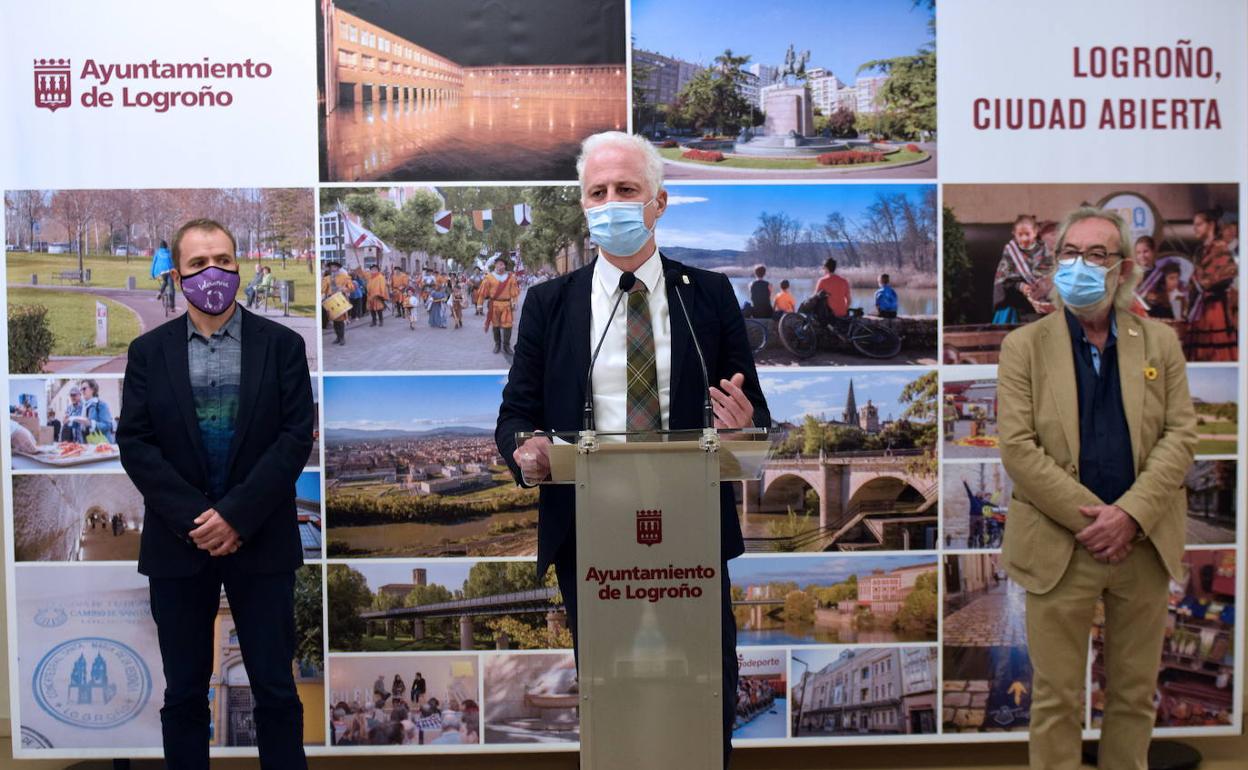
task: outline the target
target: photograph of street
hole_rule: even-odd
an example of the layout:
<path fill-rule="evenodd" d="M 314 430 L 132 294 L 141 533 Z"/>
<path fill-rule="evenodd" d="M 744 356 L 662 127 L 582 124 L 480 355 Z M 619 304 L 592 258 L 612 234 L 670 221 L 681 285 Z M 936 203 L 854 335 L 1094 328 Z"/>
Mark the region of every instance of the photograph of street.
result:
<path fill-rule="evenodd" d="M 544 580 L 538 580 L 534 562 L 464 560 L 448 561 L 404 561 L 332 563 L 328 566 L 330 649 L 336 652 L 373 652 L 492 649 L 554 649 L 571 646 L 571 634 L 552 570 Z"/>
<path fill-rule="evenodd" d="M 915 647 L 833 647 L 795 650 L 791 656 L 793 689 L 792 734 L 794 738 L 839 736 L 929 734 L 936 733 L 937 648 L 933 646 Z"/>
<path fill-rule="evenodd" d="M 1030 718 L 1032 668 L 1027 651 L 1024 605 L 1026 593 L 1006 576 L 998 553 L 945 555 L 944 571 L 943 674 L 943 729 L 947 732 L 991 732 L 1027 730 Z"/>
<path fill-rule="evenodd" d="M 853 643 L 858 644 L 922 641 L 936 641 L 937 567 L 935 555 L 903 555 L 891 556 L 843 554 L 839 555 L 764 557 L 734 560 L 729 566 L 733 606 L 740 646 L 757 646 Z"/>
<path fill-rule="evenodd" d="M 531 556 L 536 554 L 537 490 L 518 487 L 498 453 L 493 434 L 504 379 L 502 375 L 325 376 L 325 509 L 328 557 L 389 556 Z"/>
<path fill-rule="evenodd" d="M 947 375 L 943 380 L 941 415 L 943 430 L 943 456 L 947 459 L 999 459 L 999 437 L 997 429 L 996 366 L 976 366 L 958 370 L 958 374 L 965 374 L 965 378 L 953 379 Z"/>
<path fill-rule="evenodd" d="M 672 179 L 759 179 L 934 178 L 936 174 L 936 81 L 935 0 L 887 0 L 880 2 L 793 0 L 779 4 L 690 0 L 676 4 L 647 0 L 632 0 L 633 130 L 654 141 L 665 158 L 665 174 Z M 713 19 L 715 24 L 690 24 L 691 20 Z"/>
<path fill-rule="evenodd" d="M 785 432 L 785 438 L 765 464 L 761 479 L 742 481 L 739 514 L 748 553 L 807 551 L 879 551 L 935 549 L 937 536 L 936 413 L 938 389 L 936 371 L 916 369 L 850 371 L 766 370 L 759 376 L 775 428 Z"/>
<path fill-rule="evenodd" d="M 480 0 L 458 2 L 452 9 L 435 0 L 412 0 L 399 4 L 380 4 L 357 0 L 317 2 L 317 95 L 320 130 L 320 177 L 322 181 L 391 180 L 571 180 L 576 177 L 575 160 L 581 139 L 603 130 L 627 130 L 627 97 L 625 3 L 608 0 L 546 0 L 540 4 L 502 4 Z"/>
<path fill-rule="evenodd" d="M 237 300 L 251 311 L 298 332 L 304 339 L 310 369 L 316 371 L 315 303 L 314 202 L 312 189 L 231 189 L 11 190 L 5 192 L 7 302 L 9 315 L 10 373 L 124 373 L 127 347 L 132 339 L 185 312 L 186 302 L 167 274 L 176 269 L 171 260 L 172 239 L 179 226 L 192 218 L 208 217 L 223 224 L 235 238 L 241 282 Z"/>

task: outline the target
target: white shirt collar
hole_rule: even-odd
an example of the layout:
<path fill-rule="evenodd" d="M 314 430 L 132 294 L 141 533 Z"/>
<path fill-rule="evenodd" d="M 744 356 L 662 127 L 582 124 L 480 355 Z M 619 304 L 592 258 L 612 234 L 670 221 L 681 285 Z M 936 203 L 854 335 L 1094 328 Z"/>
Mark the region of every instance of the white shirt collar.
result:
<path fill-rule="evenodd" d="M 664 289 L 662 264 L 659 251 L 656 247 L 653 253 L 634 273 L 638 280 L 644 283 L 650 293 Z M 614 265 L 600 254 L 595 263 L 595 277 L 606 296 L 613 296 L 619 285 L 619 281 L 623 271 Z"/>

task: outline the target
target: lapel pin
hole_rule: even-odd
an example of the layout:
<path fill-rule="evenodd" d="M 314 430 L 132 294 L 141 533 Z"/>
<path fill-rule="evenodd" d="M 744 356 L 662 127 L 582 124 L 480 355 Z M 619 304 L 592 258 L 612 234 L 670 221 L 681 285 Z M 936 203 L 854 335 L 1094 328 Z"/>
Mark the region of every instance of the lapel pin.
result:
<path fill-rule="evenodd" d="M 1129 328 L 1128 331 L 1129 336 L 1135 337 L 1140 335 L 1139 334 L 1138 330 L 1134 328 Z"/>
<path fill-rule="evenodd" d="M 1151 366 L 1144 369 L 1144 375 L 1147 380 L 1151 381 L 1156 380 L 1158 376 L 1158 372 L 1156 368 Z"/>
<path fill-rule="evenodd" d="M 682 274 L 682 280 L 685 285 L 689 285 L 691 283 L 687 274 Z"/>

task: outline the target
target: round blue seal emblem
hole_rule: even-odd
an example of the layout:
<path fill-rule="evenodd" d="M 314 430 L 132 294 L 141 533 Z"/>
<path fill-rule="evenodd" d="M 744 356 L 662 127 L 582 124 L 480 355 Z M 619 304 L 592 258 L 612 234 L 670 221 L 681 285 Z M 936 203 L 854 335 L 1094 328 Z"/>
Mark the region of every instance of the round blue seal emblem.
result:
<path fill-rule="evenodd" d="M 32 728 L 23 725 L 21 728 L 21 744 L 23 749 L 46 749 L 53 748 L 53 744 L 43 735 Z"/>
<path fill-rule="evenodd" d="M 114 640 L 98 637 L 83 637 L 62 642 L 49 651 L 37 664 L 33 678 L 33 692 L 38 706 L 55 719 L 72 726 L 90 729 L 111 729 L 129 721 L 142 711 L 150 697 L 153 685 L 149 668 L 140 655 L 127 645 Z"/>

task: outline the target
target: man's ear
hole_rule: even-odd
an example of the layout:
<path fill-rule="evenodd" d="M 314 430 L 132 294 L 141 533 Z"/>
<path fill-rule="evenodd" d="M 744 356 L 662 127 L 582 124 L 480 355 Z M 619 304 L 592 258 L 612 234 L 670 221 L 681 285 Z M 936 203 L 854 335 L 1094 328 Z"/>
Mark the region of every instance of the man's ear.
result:
<path fill-rule="evenodd" d="M 655 201 L 656 211 L 655 215 L 656 221 L 663 216 L 666 210 L 668 202 L 668 193 L 665 188 L 661 188 L 655 197 Z"/>

